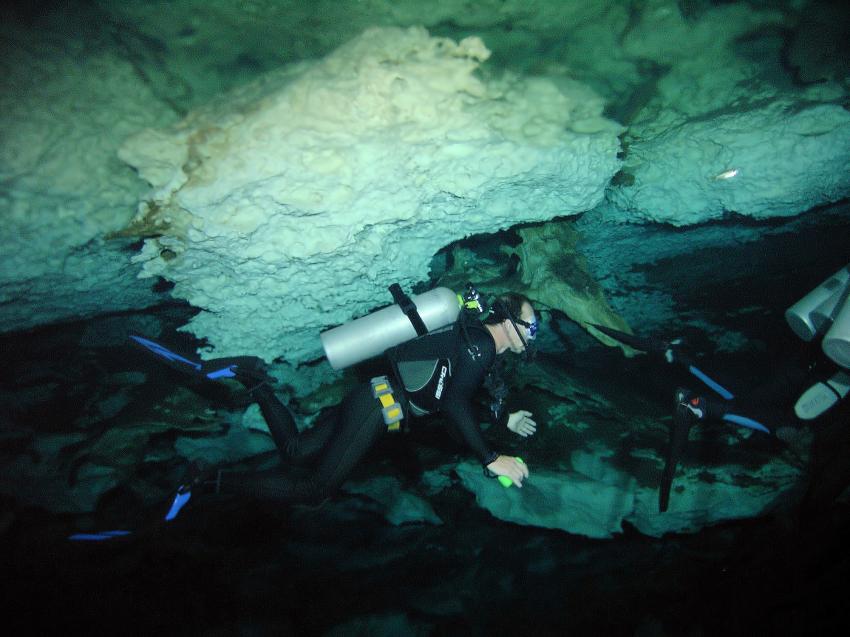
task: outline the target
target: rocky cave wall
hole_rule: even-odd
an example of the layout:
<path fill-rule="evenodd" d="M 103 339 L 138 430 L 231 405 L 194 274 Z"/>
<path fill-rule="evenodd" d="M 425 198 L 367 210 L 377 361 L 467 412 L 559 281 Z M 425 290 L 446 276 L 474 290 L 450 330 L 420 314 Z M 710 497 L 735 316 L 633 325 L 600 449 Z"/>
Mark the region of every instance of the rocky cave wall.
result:
<path fill-rule="evenodd" d="M 679 3 L 663 0 L 624 3 L 476 3 L 474 9 L 448 1 L 425 7 L 417 3 L 253 3 L 249 9 L 186 0 L 159 5 L 155 13 L 133 4 L 100 2 L 93 7 L 50 5 L 11 10 L 4 24 L 3 211 L 9 222 L 9 255 L 2 267 L 2 327 L 5 331 L 156 303 L 170 296 L 203 308 L 190 328 L 219 352 L 250 351 L 270 359 L 289 352 L 297 362 L 319 354 L 314 332 L 382 304 L 385 278 L 423 282 L 428 253 L 470 234 L 597 209 L 581 229 L 590 242 L 603 243 L 619 223 L 657 221 L 685 227 L 734 214 L 760 219 L 798 214 L 847 195 L 848 124 L 846 74 L 841 62 L 841 28 L 823 29 L 823 23 L 840 24 L 840 10 L 827 3 Z M 274 139 L 306 123 L 292 118 L 299 93 L 308 116 L 335 130 L 311 137 Z M 373 25 L 423 25 L 434 33 L 427 36 L 354 39 Z M 306 326 L 273 334 L 261 325 L 311 316 Z M 155 188 L 151 193 L 116 156 L 122 145 L 124 155 Z M 133 272 L 163 277 L 164 286 L 133 278 Z M 600 190 L 619 166 L 614 151 L 623 164 L 600 203 Z M 281 263 L 275 240 L 295 247 Z M 134 258 L 135 241 L 146 237 L 150 244 Z M 406 141 L 382 146 L 389 131 Z M 397 79 L 386 67 L 395 63 L 405 74 Z M 346 243 L 335 260 L 329 247 Z M 300 244 L 320 246 L 297 255 Z M 275 114 L 291 122 L 269 125 Z M 351 76 L 359 61 L 364 73 Z"/>

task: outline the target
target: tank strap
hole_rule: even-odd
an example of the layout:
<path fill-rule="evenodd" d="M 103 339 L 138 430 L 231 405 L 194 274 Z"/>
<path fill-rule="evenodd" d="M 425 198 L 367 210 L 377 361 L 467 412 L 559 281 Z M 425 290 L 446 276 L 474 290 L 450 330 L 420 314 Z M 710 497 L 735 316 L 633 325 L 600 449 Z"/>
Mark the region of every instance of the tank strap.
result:
<path fill-rule="evenodd" d="M 371 379 L 371 384 L 373 395 L 380 403 L 382 408 L 382 414 L 388 431 L 399 431 L 401 428 L 401 422 L 404 417 L 402 406 L 393 395 L 393 389 L 387 376 L 380 376 Z"/>
<path fill-rule="evenodd" d="M 417 335 L 422 336 L 428 333 L 428 330 L 419 314 L 415 304 L 403 291 L 398 283 L 394 283 L 389 288 L 390 293 L 392 294 L 393 298 L 410 321 L 416 331 Z"/>

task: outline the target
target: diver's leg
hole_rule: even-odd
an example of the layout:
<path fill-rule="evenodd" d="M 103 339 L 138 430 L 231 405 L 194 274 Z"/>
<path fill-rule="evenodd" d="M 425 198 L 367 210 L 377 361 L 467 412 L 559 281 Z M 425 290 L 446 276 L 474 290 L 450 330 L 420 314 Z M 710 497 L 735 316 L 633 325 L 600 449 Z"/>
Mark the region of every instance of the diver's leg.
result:
<path fill-rule="evenodd" d="M 696 423 L 713 421 L 730 423 L 770 434 L 769 429 L 759 421 L 735 412 L 735 406 L 729 402 L 698 395 L 686 389 L 678 388 L 675 393 L 675 410 L 670 432 L 670 439 L 659 491 L 659 509 L 662 513 L 666 511 L 669 503 L 670 492 L 678 461 L 687 442 L 690 429 Z"/>
<path fill-rule="evenodd" d="M 339 414 L 339 418 L 333 426 L 321 425 L 331 430 L 331 435 L 316 469 L 309 478 L 296 478 L 275 473 L 232 473 L 223 470 L 218 477 L 218 487 L 221 493 L 235 493 L 291 502 L 312 502 L 319 501 L 335 492 L 357 464 L 387 429 L 379 404 L 372 395 L 371 386 L 365 385 L 354 390 L 345 400 Z"/>
<path fill-rule="evenodd" d="M 290 441 L 298 436 L 298 431 L 292 411 L 278 399 L 272 388 L 267 385 L 262 385 L 249 389 L 250 394 L 258 404 L 274 441 L 283 455 Z"/>
<path fill-rule="evenodd" d="M 676 402 L 673 420 L 670 426 L 670 434 L 664 468 L 662 474 L 659 492 L 659 512 L 664 513 L 668 508 L 671 488 L 679 460 L 686 445 L 691 427 L 700 419 L 699 415 L 690 408 L 687 402 L 689 395 L 687 391 L 680 388 L 676 390 L 675 397 Z"/>
<path fill-rule="evenodd" d="M 290 459 L 299 460 L 308 459 L 316 455 L 325 447 L 333 432 L 333 420 L 319 423 L 312 428 L 299 432 L 297 428 L 294 416 L 290 409 L 278 399 L 272 388 L 265 384 L 250 389 L 251 396 L 255 399 L 268 426 L 273 439 L 281 455 L 286 460 Z"/>
<path fill-rule="evenodd" d="M 266 372 L 266 364 L 261 358 L 253 356 L 239 356 L 201 361 L 170 350 L 162 345 L 141 336 L 131 335 L 131 343 L 147 353 L 153 355 L 160 361 L 200 379 L 215 381 L 223 379 L 232 379 L 241 383 L 258 403 L 277 447 L 284 459 L 303 459 L 316 455 L 326 444 L 332 432 L 325 427 L 315 427 L 299 434 L 292 412 L 276 396 L 270 384 L 277 381 Z"/>

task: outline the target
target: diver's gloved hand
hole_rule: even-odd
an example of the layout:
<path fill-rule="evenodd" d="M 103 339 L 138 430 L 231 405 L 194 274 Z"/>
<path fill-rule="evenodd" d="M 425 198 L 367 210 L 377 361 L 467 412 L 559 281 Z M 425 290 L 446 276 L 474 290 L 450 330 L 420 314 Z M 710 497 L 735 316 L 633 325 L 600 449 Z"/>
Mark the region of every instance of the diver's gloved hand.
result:
<path fill-rule="evenodd" d="M 518 488 L 522 488 L 522 481 L 529 476 L 529 471 L 527 466 L 521 459 L 503 455 L 499 455 L 496 460 L 487 465 L 485 469 L 497 477 L 503 476 L 511 480 Z"/>
<path fill-rule="evenodd" d="M 527 437 L 536 433 L 536 422 L 531 418 L 532 413 L 528 411 L 520 410 L 509 415 L 507 426 L 509 430 L 523 437 Z"/>

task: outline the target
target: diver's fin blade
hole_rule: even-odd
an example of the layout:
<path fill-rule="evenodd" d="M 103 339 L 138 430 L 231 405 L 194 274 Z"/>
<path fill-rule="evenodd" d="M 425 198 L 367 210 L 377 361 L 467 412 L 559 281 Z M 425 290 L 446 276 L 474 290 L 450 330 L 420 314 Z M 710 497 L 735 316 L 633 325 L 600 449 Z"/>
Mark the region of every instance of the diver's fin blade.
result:
<path fill-rule="evenodd" d="M 177 370 L 210 380 L 219 380 L 223 378 L 235 378 L 238 374 L 242 374 L 247 378 L 254 380 L 271 383 L 276 382 L 273 378 L 264 373 L 264 369 L 258 369 L 254 361 L 261 360 L 254 357 L 243 356 L 215 359 L 204 361 L 194 360 L 170 350 L 162 345 L 151 340 L 137 335 L 130 335 L 130 338 L 135 346 L 155 355 L 162 362 Z"/>
<path fill-rule="evenodd" d="M 176 353 L 157 343 L 149 339 L 139 336 L 130 334 L 130 338 L 136 346 L 144 350 L 157 356 L 159 360 L 181 371 L 197 374 L 202 373 L 202 364 L 198 361 L 192 360 L 186 357 Z"/>
<path fill-rule="evenodd" d="M 277 379 L 267 373 L 265 363 L 261 358 L 253 356 L 235 356 L 206 361 L 202 362 L 202 372 L 208 379 L 215 380 L 222 378 L 239 378 L 243 380 L 258 383 L 277 384 Z"/>
<path fill-rule="evenodd" d="M 171 521 L 176 518 L 183 507 L 187 504 L 191 497 L 191 490 L 185 491 L 178 491 L 169 509 L 164 518 L 165 521 Z"/>
<path fill-rule="evenodd" d="M 222 364 L 213 369 L 207 371 L 206 369 L 204 375 L 211 380 L 217 380 L 223 378 L 236 378 L 236 370 L 238 366 L 235 364 Z"/>
<path fill-rule="evenodd" d="M 725 421 L 729 422 L 748 428 L 770 434 L 771 432 L 767 427 L 755 420 L 738 414 L 727 413 L 721 418 Z"/>
<path fill-rule="evenodd" d="M 850 393 L 850 375 L 843 371 L 839 371 L 829 379 L 815 383 L 800 396 L 795 405 L 794 410 L 797 417 L 803 420 L 813 420 L 831 408 Z"/>
<path fill-rule="evenodd" d="M 605 326 L 592 323 L 587 324 L 609 337 L 637 350 L 646 352 L 651 350 L 651 344 L 650 340 L 639 337 Z"/>
<path fill-rule="evenodd" d="M 70 541 L 102 541 L 131 535 L 131 531 L 121 530 L 112 530 L 93 533 L 79 533 L 71 535 L 67 539 Z"/>
<path fill-rule="evenodd" d="M 689 364 L 688 367 L 689 372 L 703 382 L 707 386 L 725 399 L 727 400 L 731 400 L 735 397 L 730 391 L 725 388 L 719 383 L 715 381 L 699 369 L 694 364 Z"/>

